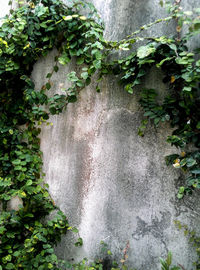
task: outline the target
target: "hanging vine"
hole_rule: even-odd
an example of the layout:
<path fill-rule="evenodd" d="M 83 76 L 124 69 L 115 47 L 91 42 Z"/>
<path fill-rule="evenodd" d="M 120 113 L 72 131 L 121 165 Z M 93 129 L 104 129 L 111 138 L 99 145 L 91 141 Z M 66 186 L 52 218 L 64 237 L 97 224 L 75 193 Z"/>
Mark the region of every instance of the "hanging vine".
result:
<path fill-rule="evenodd" d="M 65 109 L 68 103 L 75 102 L 81 89 L 90 84 L 93 75 L 97 72 L 98 76 L 96 91 L 100 91 L 99 84 L 104 75 L 112 74 L 121 76 L 120 82 L 124 85 L 125 90 L 132 94 L 135 85 L 139 85 L 146 74 L 153 66 L 162 69 L 164 76 L 163 80 L 168 88 L 168 93 L 162 104 L 158 103 L 156 90 L 152 89 L 142 90 L 140 103 L 144 110 L 145 118 L 139 130 L 139 135 L 143 135 L 149 118 L 156 127 L 161 122 L 168 121 L 174 129 L 172 135 L 168 137 L 167 141 L 181 150 L 181 154 L 175 154 L 167 157 L 167 163 L 188 173 L 187 174 L 185 187 L 180 187 L 178 197 L 182 198 L 184 194 L 200 187 L 200 98 L 199 93 L 200 69 L 199 48 L 192 52 L 188 51 L 187 43 L 192 37 L 200 33 L 200 8 L 193 11 L 182 11 L 179 6 L 179 1 L 172 5 L 168 3 L 169 17 L 144 26 L 121 41 L 106 41 L 103 36 L 104 29 L 97 11 L 91 4 L 80 1 L 67 6 L 59 0 L 27 0 L 25 4 L 20 2 L 20 7 L 14 10 L 11 8 L 10 14 L 5 17 L 0 28 L 0 199 L 1 203 L 0 228 L 0 269 L 61 269 L 63 262 L 58 260 L 54 252 L 54 247 L 64 234 L 69 230 L 76 230 L 69 226 L 66 217 L 57 207 L 48 192 L 48 185 L 43 182 L 42 163 L 42 154 L 40 150 L 40 123 L 48 121 L 50 114 L 59 114 Z M 85 64 L 79 75 L 74 70 L 66 76 L 72 85 L 65 92 L 49 97 L 48 90 L 52 88 L 51 79 L 53 73 L 59 72 L 59 64 L 64 65 L 68 64 L 73 57 L 78 65 Z M 53 48 L 57 49 L 57 55 L 51 72 L 46 75 L 47 82 L 40 89 L 36 89 L 31 76 L 33 66 L 39 58 L 48 54 Z M 140 37 L 139 33 L 158 23 L 163 23 L 174 19 L 177 23 L 177 31 L 180 32 L 183 24 L 187 25 L 188 32 L 180 39 L 180 35 L 176 37 Z M 140 40 L 148 42 L 125 58 L 110 62 L 108 56 L 115 50 L 130 50 L 133 44 Z M 53 211 L 58 211 L 53 219 L 46 218 Z M 88 17 L 83 16 L 80 11 L 86 7 Z M 81 245 L 82 241 L 79 237 L 76 244 Z M 187 144 L 191 146 L 190 151 L 186 151 Z"/>

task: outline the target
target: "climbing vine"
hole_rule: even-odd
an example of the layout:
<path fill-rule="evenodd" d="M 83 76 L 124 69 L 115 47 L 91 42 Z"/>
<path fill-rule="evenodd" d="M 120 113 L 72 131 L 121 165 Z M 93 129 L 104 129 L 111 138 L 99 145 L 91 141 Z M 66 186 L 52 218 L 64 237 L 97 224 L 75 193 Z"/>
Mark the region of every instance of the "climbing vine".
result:
<path fill-rule="evenodd" d="M 40 150 L 40 125 L 43 121 L 48 125 L 49 115 L 61 113 L 69 103 L 75 102 L 81 89 L 90 84 L 93 75 L 98 74 L 96 90 L 100 91 L 100 82 L 105 75 L 112 74 L 120 76 L 120 80 L 125 90 L 132 94 L 136 85 L 140 85 L 142 79 L 153 66 L 163 71 L 163 80 L 167 88 L 167 94 L 162 102 L 158 101 L 156 89 L 142 89 L 140 103 L 144 110 L 144 118 L 138 132 L 142 137 L 149 120 L 157 127 L 160 122 L 168 121 L 173 128 L 173 134 L 167 138 L 168 142 L 180 149 L 179 153 L 166 157 L 167 163 L 183 170 L 187 174 L 185 186 L 180 188 L 178 197 L 182 198 L 184 194 L 190 193 L 196 188 L 200 188 L 200 100 L 199 91 L 200 71 L 199 48 L 192 52 L 187 49 L 187 42 L 200 32 L 200 8 L 190 11 L 182 11 L 178 0 L 174 4 L 166 3 L 170 14 L 167 18 L 158 20 L 143 27 L 120 41 L 106 41 L 103 36 L 103 25 L 97 12 L 92 4 L 80 1 L 66 5 L 60 0 L 28 0 L 19 2 L 19 7 L 13 11 L 10 0 L 11 9 L 9 15 L 5 16 L 0 27 L 0 202 L 0 269 L 61 269 L 64 262 L 58 260 L 53 248 L 68 230 L 77 231 L 69 226 L 66 217 L 57 207 L 48 192 L 48 185 L 43 182 L 42 163 L 42 154 Z M 31 74 L 34 63 L 41 57 L 47 55 L 53 48 L 58 51 L 52 71 L 46 75 L 46 82 L 41 89 L 36 89 Z M 48 91 L 52 88 L 51 78 L 53 74 L 59 72 L 59 65 L 67 65 L 73 58 L 80 67 L 81 73 L 73 71 L 66 75 L 72 85 L 67 89 L 62 89 L 63 94 L 48 95 Z M 158 23 L 164 23 L 174 19 L 177 24 L 177 37 L 140 37 L 140 33 Z M 129 51 L 135 43 L 146 40 L 146 45 L 140 46 L 136 51 L 121 59 L 111 61 L 109 57 L 113 51 L 120 50 Z M 181 39 L 179 34 L 184 24 L 186 33 Z M 87 9 L 87 17 L 81 14 L 83 9 Z M 83 241 L 79 238 L 76 245 L 81 245 Z M 49 217 L 50 212 L 54 212 L 54 219 Z"/>

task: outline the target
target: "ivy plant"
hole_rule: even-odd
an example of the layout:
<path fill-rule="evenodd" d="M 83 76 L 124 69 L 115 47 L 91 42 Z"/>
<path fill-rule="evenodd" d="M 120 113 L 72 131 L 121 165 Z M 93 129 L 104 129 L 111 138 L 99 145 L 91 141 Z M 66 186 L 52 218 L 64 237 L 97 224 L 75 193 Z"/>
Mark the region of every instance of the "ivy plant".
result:
<path fill-rule="evenodd" d="M 199 47 L 194 51 L 188 51 L 187 42 L 200 32 L 199 7 L 192 11 L 182 11 L 178 0 L 174 4 L 166 3 L 170 15 L 164 19 L 159 19 L 141 28 L 120 41 L 106 41 L 103 36 L 104 26 L 94 6 L 84 1 L 76 1 L 66 6 L 61 0 L 29 0 L 19 2 L 19 8 L 12 10 L 12 1 L 10 1 L 11 9 L 9 14 L 3 18 L 0 28 L 0 203 L 0 269 L 62 269 L 63 262 L 59 261 L 53 248 L 68 230 L 77 231 L 69 226 L 65 215 L 58 208 L 48 192 L 48 186 L 43 180 L 45 176 L 42 171 L 42 154 L 40 150 L 40 125 L 44 122 L 48 124 L 49 115 L 61 113 L 68 104 L 76 101 L 79 93 L 85 86 L 89 85 L 94 74 L 98 75 L 96 89 L 100 91 L 99 84 L 103 77 L 109 74 L 120 75 L 120 82 L 128 93 L 134 93 L 135 86 L 141 84 L 142 80 L 151 68 L 155 67 L 162 70 L 164 75 L 163 80 L 168 90 L 163 102 L 158 101 L 156 89 L 140 89 L 141 96 L 140 103 L 144 110 L 144 119 L 138 133 L 143 136 L 149 119 L 157 128 L 159 123 L 167 121 L 173 128 L 173 133 L 166 140 L 181 150 L 177 153 L 166 158 L 167 164 L 171 164 L 187 173 L 185 186 L 180 187 L 178 197 L 182 198 L 185 193 L 191 192 L 196 188 L 200 188 L 200 109 L 199 86 L 200 72 Z M 73 71 L 66 75 L 72 85 L 67 89 L 62 89 L 63 94 L 48 95 L 48 91 L 52 88 L 51 78 L 53 74 L 59 72 L 59 65 L 66 65 L 73 59 L 80 65 L 81 73 Z M 34 64 L 39 58 L 48 54 L 53 48 L 58 51 L 52 69 L 46 76 L 46 82 L 40 89 L 36 89 L 31 74 Z M 174 19 L 177 24 L 177 35 L 173 37 L 140 37 L 141 32 L 159 23 L 164 23 Z M 145 45 L 139 47 L 135 52 L 131 52 L 127 57 L 113 61 L 109 60 L 112 53 L 119 50 L 129 51 L 135 43 L 141 41 L 146 41 Z M 186 33 L 181 39 L 180 32 L 184 24 L 187 29 Z M 87 17 L 80 12 L 87 8 Z M 76 244 L 81 245 L 83 239 L 79 238 Z M 48 217 L 50 213 L 54 213 L 53 218 Z M 168 269 L 162 261 L 163 269 Z"/>

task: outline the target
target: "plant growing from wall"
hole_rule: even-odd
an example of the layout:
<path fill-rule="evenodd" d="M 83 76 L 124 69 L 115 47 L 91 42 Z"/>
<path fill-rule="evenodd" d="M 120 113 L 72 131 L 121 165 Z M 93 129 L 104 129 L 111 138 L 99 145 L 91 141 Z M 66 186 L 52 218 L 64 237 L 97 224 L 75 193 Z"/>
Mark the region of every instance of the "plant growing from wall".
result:
<path fill-rule="evenodd" d="M 70 263 L 68 266 L 69 269 L 82 270 L 93 270 L 97 269 L 101 270 L 105 269 L 118 270 L 122 269 L 123 270 L 136 270 L 138 269 L 128 267 L 127 263 L 128 255 L 127 255 L 129 247 L 129 243 L 128 241 L 126 247 L 123 251 L 123 256 L 119 263 L 118 261 L 113 260 L 112 252 L 109 250 L 107 244 L 101 241 L 100 245 L 102 245 L 101 249 L 99 253 L 99 258 L 91 262 L 89 262 L 87 258 L 85 258 L 79 262 L 72 265 Z M 160 262 L 161 270 L 185 270 L 182 265 L 177 266 L 173 265 L 172 262 L 172 253 L 168 251 L 167 257 L 165 260 L 160 258 Z"/>
<path fill-rule="evenodd" d="M 138 133 L 142 135 L 149 119 L 157 126 L 161 122 L 168 121 L 174 129 L 173 134 L 168 137 L 167 141 L 181 150 L 181 154 L 175 154 L 167 157 L 167 162 L 176 168 L 180 168 L 188 173 L 185 187 L 180 188 L 178 196 L 180 198 L 187 192 L 200 187 L 200 136 L 200 103 L 199 94 L 200 60 L 196 60 L 200 49 L 193 52 L 188 51 L 187 41 L 200 32 L 199 9 L 187 12 L 181 10 L 178 1 L 173 5 L 167 5 L 171 15 L 166 18 L 144 26 L 121 41 L 106 41 L 103 36 L 104 29 L 97 12 L 91 4 L 80 1 L 67 6 L 59 0 L 27 0 L 26 3 L 19 2 L 19 8 L 15 10 L 11 9 L 10 14 L 5 17 L 0 28 L 0 160 L 0 198 L 1 204 L 0 229 L 0 269 L 61 269 L 61 264 L 54 252 L 54 247 L 64 233 L 74 228 L 69 227 L 66 217 L 55 205 L 47 190 L 49 186 L 43 182 L 42 163 L 42 156 L 39 137 L 41 122 L 47 122 L 51 114 L 59 114 L 65 109 L 68 103 L 75 102 L 81 89 L 90 84 L 92 76 L 97 72 L 98 76 L 96 91 L 100 90 L 99 84 L 103 76 L 110 74 L 119 75 L 126 91 L 133 93 L 135 86 L 140 84 L 144 75 L 154 66 L 163 70 L 164 81 L 168 87 L 168 94 L 162 103 L 158 103 L 156 90 L 152 89 L 141 90 L 141 104 L 144 109 L 144 119 Z M 48 90 L 52 88 L 51 78 L 53 74 L 59 71 L 59 64 L 64 65 L 68 64 L 73 57 L 78 65 L 83 65 L 80 74 L 73 71 L 66 75 L 72 85 L 61 94 L 49 95 Z M 31 76 L 32 67 L 39 58 L 48 54 L 53 48 L 57 48 L 57 55 L 51 72 L 46 75 L 46 84 L 36 90 Z M 176 38 L 160 37 L 140 37 L 139 33 L 155 24 L 169 21 L 174 19 L 177 23 L 178 34 L 183 24 L 187 25 L 188 31 L 181 40 L 179 34 Z M 143 40 L 148 42 L 127 57 L 114 61 L 108 60 L 113 51 L 120 50 L 129 51 L 134 43 Z M 82 8 L 88 9 L 89 16 L 85 17 L 81 13 Z M 52 211 L 58 211 L 53 219 L 46 219 Z M 185 151 L 186 145 L 191 145 L 191 151 Z M 79 237 L 76 245 L 81 245 L 82 241 Z"/>
<path fill-rule="evenodd" d="M 176 154 L 166 157 L 167 164 L 173 164 L 174 168 L 179 168 L 188 173 L 186 180 L 186 186 L 180 188 L 178 196 L 181 199 L 185 193 L 190 192 L 194 189 L 200 187 L 200 154 L 199 150 L 200 144 L 200 108 L 199 85 L 200 74 L 199 47 L 193 51 L 189 51 L 187 47 L 187 42 L 194 36 L 200 34 L 199 8 L 195 9 L 195 12 L 189 11 L 182 11 L 179 6 L 180 1 L 176 1 L 175 5 L 168 4 L 168 8 L 172 14 L 172 18 L 176 19 L 177 25 L 177 32 L 178 34 L 176 38 L 160 37 L 153 37 L 147 38 L 149 40 L 147 44 L 138 48 L 137 51 L 128 56 L 126 59 L 118 60 L 119 72 L 123 73 L 121 81 L 125 86 L 125 90 L 132 94 L 134 86 L 139 85 L 142 79 L 153 66 L 162 70 L 164 76 L 163 81 L 167 86 L 168 90 L 163 102 L 158 101 L 158 94 L 155 89 L 142 89 L 140 103 L 145 111 L 144 115 L 146 118 L 139 129 L 139 135 L 143 136 L 149 118 L 156 127 L 162 122 L 169 122 L 172 128 L 174 128 L 172 135 L 167 138 L 167 141 L 181 150 L 181 154 Z M 132 37 L 122 43 L 128 47 L 137 40 L 137 38 Z M 188 31 L 180 40 L 180 31 L 185 24 Z M 190 146 L 191 151 L 186 151 L 187 146 Z M 145 38 L 139 38 L 139 40 L 144 40 Z M 148 28 L 145 26 L 140 29 Z M 190 18 L 193 14 L 194 18 Z"/>

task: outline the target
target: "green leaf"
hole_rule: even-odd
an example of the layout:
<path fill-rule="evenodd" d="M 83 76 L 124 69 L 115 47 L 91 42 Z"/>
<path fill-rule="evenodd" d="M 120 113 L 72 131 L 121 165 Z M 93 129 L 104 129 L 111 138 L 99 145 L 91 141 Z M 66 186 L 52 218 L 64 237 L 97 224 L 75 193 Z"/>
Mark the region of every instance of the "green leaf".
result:
<path fill-rule="evenodd" d="M 191 92 L 192 91 L 192 87 L 186 87 L 186 85 L 183 89 L 183 91 L 187 92 Z"/>
<path fill-rule="evenodd" d="M 0 227 L 0 234 L 2 234 L 6 231 L 5 227 Z"/>
<path fill-rule="evenodd" d="M 154 119 L 154 124 L 157 126 L 160 121 L 160 117 L 159 119 L 158 117 Z"/>
<path fill-rule="evenodd" d="M 169 251 L 167 257 L 166 262 L 169 267 L 172 263 L 172 253 L 170 252 Z"/>
<path fill-rule="evenodd" d="M 169 46 L 172 50 L 177 51 L 177 46 L 174 44 L 170 44 Z M 172 58 L 174 58 L 173 56 Z"/>
<path fill-rule="evenodd" d="M 66 38 L 68 39 L 66 40 L 71 41 L 75 36 L 75 34 L 72 34 Z"/>
<path fill-rule="evenodd" d="M 191 167 L 195 165 L 197 163 L 195 159 L 192 158 L 188 158 L 187 161 L 187 167 Z"/>
<path fill-rule="evenodd" d="M 142 46 L 138 48 L 137 53 L 137 57 L 140 59 L 142 59 L 148 56 L 156 51 L 156 48 L 151 45 L 145 45 L 147 46 Z"/>
<path fill-rule="evenodd" d="M 74 18 L 70 15 L 68 16 L 63 16 L 63 19 L 66 21 L 72 20 Z"/>
<path fill-rule="evenodd" d="M 46 13 L 48 12 L 48 7 L 40 6 L 36 6 L 35 11 L 35 15 L 39 17 L 40 17 Z"/>
<path fill-rule="evenodd" d="M 8 263 L 5 268 L 9 270 L 11 269 L 15 269 L 15 268 L 14 264 L 10 263 Z"/>
<path fill-rule="evenodd" d="M 76 77 L 76 72 L 73 71 L 71 72 L 67 75 L 67 79 L 70 81 L 75 82 L 79 80 L 77 76 Z"/>
<path fill-rule="evenodd" d="M 95 53 L 95 56 L 97 60 L 101 60 L 102 58 L 102 54 L 98 49 Z"/>
<path fill-rule="evenodd" d="M 56 258 L 58 257 L 54 254 L 51 255 L 51 260 L 55 262 L 56 262 L 58 258 Z"/>
<path fill-rule="evenodd" d="M 21 162 L 21 160 L 17 159 L 11 162 L 15 165 L 19 165 Z"/>
<path fill-rule="evenodd" d="M 76 59 L 78 60 L 76 61 L 78 65 L 80 65 L 84 63 L 84 57 L 80 57 Z"/>
<path fill-rule="evenodd" d="M 28 180 L 26 183 L 27 187 L 28 186 L 32 185 L 33 181 L 32 180 Z"/>
<path fill-rule="evenodd" d="M 45 22 L 41 22 L 43 23 L 40 23 L 40 26 L 43 28 L 47 28 L 47 26 Z"/>
<path fill-rule="evenodd" d="M 109 249 L 107 252 L 108 255 L 112 255 L 112 253 Z"/>
<path fill-rule="evenodd" d="M 160 68 L 164 63 L 173 59 L 175 57 L 168 57 L 164 59 L 157 64 L 156 65 L 157 68 Z"/>
<path fill-rule="evenodd" d="M 13 256 L 18 257 L 20 255 L 20 251 L 15 251 L 13 254 Z"/>
<path fill-rule="evenodd" d="M 190 73 L 186 73 L 188 72 L 184 73 L 183 73 L 181 77 L 187 82 L 191 82 L 192 80 L 191 75 L 190 77 Z"/>
<path fill-rule="evenodd" d="M 187 159 L 185 158 L 183 159 L 182 159 L 180 163 L 181 167 L 185 166 L 187 162 Z"/>
<path fill-rule="evenodd" d="M 194 169 L 196 170 L 192 170 L 191 173 L 196 174 L 200 174 L 200 169 Z"/>
<path fill-rule="evenodd" d="M 52 73 L 48 73 L 46 77 L 47 78 L 51 78 L 52 77 Z"/>
<path fill-rule="evenodd" d="M 24 217 L 31 217 L 31 218 L 35 216 L 31 213 L 26 214 Z"/>
<path fill-rule="evenodd" d="M 198 122 L 196 126 L 197 129 L 200 129 L 200 122 Z"/>
<path fill-rule="evenodd" d="M 51 88 L 51 84 L 50 83 L 46 83 L 46 85 L 45 85 L 47 90 L 49 90 Z"/>
<path fill-rule="evenodd" d="M 78 87 L 82 87 L 80 88 L 84 87 L 84 85 L 83 81 L 79 80 L 79 82 L 78 80 L 76 84 Z"/>
<path fill-rule="evenodd" d="M 75 228 L 72 228 L 72 232 L 77 233 L 79 232 L 77 228 L 73 227 Z"/>
<path fill-rule="evenodd" d="M 128 83 L 125 87 L 125 89 L 128 93 L 133 94 L 133 86 L 131 82 L 129 85 Z"/>
<path fill-rule="evenodd" d="M 88 72 L 83 72 L 82 74 L 81 72 L 81 76 L 85 81 L 88 77 Z"/>
<path fill-rule="evenodd" d="M 57 65 L 54 66 L 54 71 L 57 72 L 58 72 L 59 69 Z"/>
<path fill-rule="evenodd" d="M 88 19 L 84 16 L 81 16 L 78 18 L 84 21 Z"/>
<path fill-rule="evenodd" d="M 77 243 L 76 241 L 75 246 L 82 246 L 83 245 L 83 241 L 82 238 L 78 238 Z"/>
<path fill-rule="evenodd" d="M 196 31 L 200 30 L 200 20 L 196 20 L 195 22 L 194 20 L 194 27 L 195 31 Z"/>
<path fill-rule="evenodd" d="M 11 196 L 10 196 L 6 194 L 4 194 L 3 197 L 3 199 L 7 201 L 11 199 Z"/>
<path fill-rule="evenodd" d="M 100 69 L 101 67 L 101 60 L 99 59 L 96 60 L 95 61 L 94 59 L 93 64 L 96 69 Z"/>
<path fill-rule="evenodd" d="M 151 111 L 148 111 L 144 113 L 144 117 L 145 116 L 151 117 L 149 116 L 153 117 L 152 116 L 154 117 L 155 115 L 155 113 Z"/>
<path fill-rule="evenodd" d="M 58 59 L 58 60 L 61 65 L 65 65 L 69 63 L 70 61 L 70 59 L 67 53 L 63 53 Z"/>
<path fill-rule="evenodd" d="M 178 192 L 177 197 L 178 199 L 182 199 L 184 195 L 185 194 L 179 193 Z"/>
<path fill-rule="evenodd" d="M 185 189 L 184 185 L 183 187 L 182 185 L 179 189 L 179 193 L 184 193 Z"/>
<path fill-rule="evenodd" d="M 176 61 L 177 64 L 182 65 L 188 65 L 188 61 L 186 58 L 185 60 L 183 56 L 183 58 L 177 57 L 175 61 Z"/>

